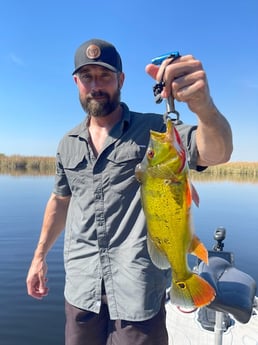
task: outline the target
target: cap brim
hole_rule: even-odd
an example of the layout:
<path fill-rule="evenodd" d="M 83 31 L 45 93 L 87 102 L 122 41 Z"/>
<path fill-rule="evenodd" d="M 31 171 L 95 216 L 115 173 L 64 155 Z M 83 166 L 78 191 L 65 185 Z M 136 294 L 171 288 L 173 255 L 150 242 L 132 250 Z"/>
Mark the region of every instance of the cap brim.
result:
<path fill-rule="evenodd" d="M 87 65 L 99 65 L 104 67 L 114 72 L 118 72 L 118 70 L 114 67 L 113 66 L 103 62 L 95 61 L 94 61 L 87 63 L 83 64 L 77 68 L 76 69 L 72 74 L 73 75 L 78 72 L 81 68 Z"/>

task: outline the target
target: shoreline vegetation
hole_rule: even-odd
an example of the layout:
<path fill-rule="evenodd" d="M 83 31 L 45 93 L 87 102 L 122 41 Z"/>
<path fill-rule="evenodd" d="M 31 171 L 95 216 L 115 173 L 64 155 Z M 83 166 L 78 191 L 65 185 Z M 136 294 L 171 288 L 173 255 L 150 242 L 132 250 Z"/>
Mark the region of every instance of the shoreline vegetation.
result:
<path fill-rule="evenodd" d="M 55 157 L 28 156 L 19 155 L 15 155 L 7 156 L 3 154 L 0 154 L 0 174 L 19 175 L 55 175 Z"/>
<path fill-rule="evenodd" d="M 193 181 L 199 181 L 225 180 L 237 182 L 249 182 L 258 183 L 258 161 L 256 162 L 230 162 L 210 167 L 202 172 L 191 171 L 190 175 Z M 0 174 L 6 174 L 15 176 L 28 175 L 35 175 L 50 176 L 55 174 L 55 157 L 28 156 L 16 155 L 7 156 L 3 154 L 0 154 Z"/>

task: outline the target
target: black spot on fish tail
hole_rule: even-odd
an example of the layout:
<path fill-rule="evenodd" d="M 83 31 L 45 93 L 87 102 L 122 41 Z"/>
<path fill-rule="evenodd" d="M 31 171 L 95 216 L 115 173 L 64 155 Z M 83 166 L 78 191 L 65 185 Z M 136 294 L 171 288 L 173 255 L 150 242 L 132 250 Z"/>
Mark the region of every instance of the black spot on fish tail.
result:
<path fill-rule="evenodd" d="M 182 289 L 185 289 L 186 288 L 186 284 L 183 282 L 176 282 L 176 285 Z"/>

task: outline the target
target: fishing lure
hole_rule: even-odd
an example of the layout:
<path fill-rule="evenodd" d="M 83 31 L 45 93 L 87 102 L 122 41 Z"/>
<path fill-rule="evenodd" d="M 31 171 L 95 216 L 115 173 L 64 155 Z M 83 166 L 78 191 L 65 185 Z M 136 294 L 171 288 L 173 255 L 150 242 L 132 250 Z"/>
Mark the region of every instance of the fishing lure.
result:
<path fill-rule="evenodd" d="M 175 108 L 174 101 L 174 99 L 171 94 L 166 100 L 166 111 L 164 115 L 164 119 L 165 123 L 169 114 L 172 113 L 176 115 L 176 117 L 175 121 L 180 122 L 179 118 L 180 114 L 179 113 Z M 165 83 L 163 79 L 166 67 L 164 67 L 162 75 L 160 81 L 153 86 L 153 91 L 155 99 L 156 104 L 160 104 L 162 102 L 163 98 L 161 97 L 161 93 L 165 85 Z M 163 61 L 167 59 L 171 59 L 172 60 L 168 63 L 170 64 L 178 58 L 180 57 L 180 55 L 178 51 L 174 51 L 176 52 L 170 52 L 154 58 L 151 61 L 152 64 L 157 65 L 161 65 Z"/>

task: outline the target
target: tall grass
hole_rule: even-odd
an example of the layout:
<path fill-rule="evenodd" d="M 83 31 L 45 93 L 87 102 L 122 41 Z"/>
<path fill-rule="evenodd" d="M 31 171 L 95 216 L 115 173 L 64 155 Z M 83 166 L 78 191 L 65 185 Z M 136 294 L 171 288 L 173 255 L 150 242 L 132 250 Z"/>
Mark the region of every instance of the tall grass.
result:
<path fill-rule="evenodd" d="M 258 162 L 229 162 L 227 163 L 209 167 L 201 173 L 194 172 L 196 171 L 191 171 L 191 176 L 193 180 L 229 180 L 237 182 L 247 181 L 248 182 L 253 182 L 258 183 Z"/>
<path fill-rule="evenodd" d="M 229 163 L 209 167 L 201 173 L 194 172 L 196 171 L 191 171 L 191 176 L 193 180 L 221 180 L 225 179 L 237 181 L 246 180 L 256 182 L 258 182 L 258 162 L 227 162 Z M 36 174 L 53 175 L 55 172 L 55 157 L 26 156 L 18 155 L 7 156 L 3 154 L 0 154 L 0 173 L 19 174 Z"/>
<path fill-rule="evenodd" d="M 0 173 L 4 174 L 8 173 L 13 174 L 31 174 L 35 175 L 36 174 L 51 175 L 55 173 L 55 157 L 48 157 L 26 156 L 18 155 L 6 156 L 0 153 Z"/>

